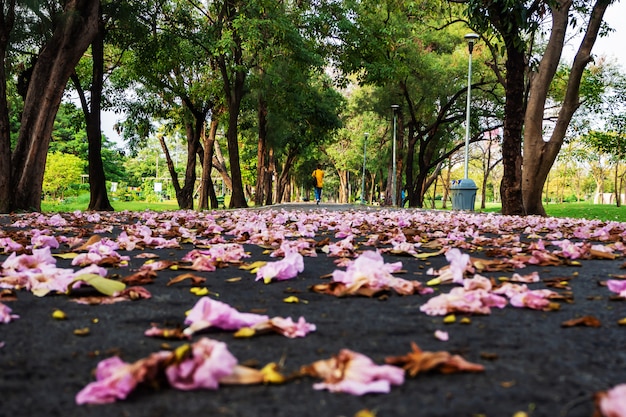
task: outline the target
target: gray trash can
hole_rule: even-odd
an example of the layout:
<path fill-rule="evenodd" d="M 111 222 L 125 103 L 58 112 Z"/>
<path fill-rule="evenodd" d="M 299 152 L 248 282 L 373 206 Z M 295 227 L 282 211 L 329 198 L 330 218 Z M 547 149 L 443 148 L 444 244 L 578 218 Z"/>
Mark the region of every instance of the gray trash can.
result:
<path fill-rule="evenodd" d="M 453 180 L 450 188 L 452 201 L 452 210 L 468 210 L 473 211 L 475 206 L 476 194 L 478 188 L 472 179 L 462 179 L 460 180 Z"/>

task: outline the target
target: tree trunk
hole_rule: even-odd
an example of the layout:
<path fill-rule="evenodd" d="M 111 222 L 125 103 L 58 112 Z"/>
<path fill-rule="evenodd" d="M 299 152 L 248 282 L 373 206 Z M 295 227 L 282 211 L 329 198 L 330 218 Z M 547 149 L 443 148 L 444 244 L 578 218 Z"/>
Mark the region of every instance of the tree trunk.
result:
<path fill-rule="evenodd" d="M 268 171 L 265 176 L 264 188 L 265 198 L 265 205 L 271 205 L 273 202 L 274 191 L 273 188 L 273 179 L 275 175 L 276 171 L 276 163 L 274 153 L 274 149 L 270 148 L 268 152 Z"/>
<path fill-rule="evenodd" d="M 179 182 L 178 175 L 176 171 L 172 160 L 166 143 L 163 135 L 158 135 L 158 139 L 160 143 L 165 157 L 168 170 L 172 179 L 172 183 L 177 197 L 182 194 L 181 190 L 182 190 Z M 158 176 L 156 179 L 158 180 Z M 180 207 L 180 200 L 179 205 Z"/>
<path fill-rule="evenodd" d="M 90 102 L 88 103 L 78 75 L 74 73 L 72 77 L 80 99 L 82 109 L 85 116 L 88 142 L 88 168 L 90 191 L 90 201 L 87 210 L 104 211 L 114 211 L 109 201 L 106 185 L 106 178 L 101 154 L 102 144 L 101 121 L 101 106 L 104 72 L 104 25 L 100 10 L 99 12 L 98 32 L 92 43 L 92 77 L 90 91 Z"/>
<path fill-rule="evenodd" d="M 539 66 L 539 70 L 531 84 L 530 96 L 525 118 L 523 191 L 524 204 L 528 214 L 546 215 L 541 199 L 542 190 L 550 170 L 561 148 L 568 127 L 574 113 L 579 106 L 579 89 L 584 69 L 591 60 L 591 51 L 599 32 L 605 11 L 610 2 L 606 0 L 597 0 L 593 8 L 585 34 L 574 60 L 569 77 L 564 99 L 554 128 L 549 141 L 545 143 L 542 136 L 544 108 L 549 87 L 558 66 L 563 46 L 568 20 L 568 13 L 572 0 L 561 0 L 552 10 L 552 29 L 548 45 Z"/>
<path fill-rule="evenodd" d="M 215 140 L 219 123 L 214 114 L 211 120 L 208 136 L 205 131 L 203 138 L 203 148 L 204 156 L 202 162 L 202 174 L 199 204 L 199 209 L 201 210 L 208 209 L 210 204 L 211 208 L 218 208 L 218 202 L 211 176 Z"/>
<path fill-rule="evenodd" d="M 524 70 L 525 66 L 524 51 L 519 49 L 515 42 L 511 40 L 505 41 L 507 49 L 506 74 L 506 94 L 504 124 L 502 148 L 504 174 L 501 184 L 502 213 L 508 215 L 521 215 L 525 214 L 522 197 L 522 159 L 521 150 L 523 118 L 523 112 L 519 110 L 524 107 Z"/>
<path fill-rule="evenodd" d="M 0 213 L 5 213 L 9 212 L 12 206 L 11 201 L 12 192 L 11 187 L 11 152 L 10 129 L 9 114 L 7 98 L 6 61 L 6 56 L 9 40 L 9 36 L 14 24 L 15 14 L 15 0 L 11 0 L 7 2 L 0 0 Z"/>
<path fill-rule="evenodd" d="M 226 168 L 225 160 L 220 147 L 219 141 L 216 140 L 214 143 L 214 157 L 212 162 L 213 166 L 218 172 L 222 178 L 225 185 L 229 190 L 232 190 L 232 182 L 230 177 Z"/>
<path fill-rule="evenodd" d="M 282 167 L 280 175 L 277 182 L 277 190 L 276 194 L 277 202 L 285 202 L 290 200 L 289 196 L 285 197 L 286 190 L 289 188 L 288 185 L 291 169 L 296 160 L 297 153 L 289 151 L 286 156 L 285 161 Z"/>
<path fill-rule="evenodd" d="M 617 207 L 621 207 L 621 201 L 619 179 L 619 161 L 616 161 L 615 165 L 614 184 L 616 204 Z"/>
<path fill-rule="evenodd" d="M 205 114 L 192 112 L 194 117 L 194 124 L 186 123 L 187 150 L 187 160 L 186 164 L 184 185 L 176 194 L 178 204 L 180 209 L 193 209 L 193 204 L 196 178 L 197 154 L 200 144 L 200 140 L 204 127 Z M 168 154 L 168 168 L 171 174 L 175 172 L 175 168 Z"/>
<path fill-rule="evenodd" d="M 260 94 L 258 106 L 258 138 L 257 161 L 257 171 L 256 190 L 254 200 L 256 206 L 260 206 L 263 205 L 267 191 L 266 186 L 266 176 L 269 175 L 268 168 L 267 135 L 267 104 L 264 98 Z"/>
<path fill-rule="evenodd" d="M 229 208 L 240 208 L 247 207 L 247 203 L 244 194 L 239 155 L 238 130 L 238 121 L 241 104 L 244 93 L 244 85 L 246 74 L 245 70 L 241 69 L 236 69 L 231 77 L 225 55 L 221 55 L 218 59 L 219 66 L 222 77 L 224 92 L 227 100 L 229 116 L 228 118 L 227 141 L 231 174 L 232 188 L 232 193 Z M 241 46 L 241 40 L 235 35 L 235 41 L 236 45 L 233 49 L 231 58 L 235 65 L 243 66 L 243 52 Z M 233 11 L 230 6 L 226 9 L 233 13 Z"/>
<path fill-rule="evenodd" d="M 348 183 L 349 177 L 349 171 L 345 170 L 337 170 L 338 176 L 340 181 L 339 190 L 339 203 L 347 203 L 349 200 L 349 193 L 348 191 L 349 187 Z"/>
<path fill-rule="evenodd" d="M 24 105 L 18 141 L 11 160 L 12 175 L 11 196 L 13 200 L 10 209 L 15 210 L 41 210 L 41 195 L 46 158 L 54 122 L 67 82 L 79 60 L 92 42 L 98 30 L 99 0 L 68 0 L 65 4 L 63 15 L 53 35 L 42 50 L 34 67 Z"/>

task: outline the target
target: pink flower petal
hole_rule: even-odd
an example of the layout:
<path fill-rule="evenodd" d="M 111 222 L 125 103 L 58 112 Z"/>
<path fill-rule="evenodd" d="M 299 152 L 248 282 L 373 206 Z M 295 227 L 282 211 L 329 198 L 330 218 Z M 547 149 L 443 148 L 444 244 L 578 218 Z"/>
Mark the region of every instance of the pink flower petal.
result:
<path fill-rule="evenodd" d="M 180 363 L 171 365 L 166 369 L 166 373 L 169 383 L 175 388 L 183 390 L 206 389 L 218 389 L 220 379 L 233 373 L 234 368 L 237 364 L 237 360 L 229 351 L 225 343 L 206 338 L 202 338 L 192 345 L 192 352 L 191 356 Z"/>
<path fill-rule="evenodd" d="M 606 392 L 605 395 L 601 396 L 599 402 L 599 407 L 603 417 L 626 417 L 626 384 L 620 384 Z"/>
<path fill-rule="evenodd" d="M 316 390 L 326 389 L 332 392 L 342 392 L 354 395 L 362 395 L 368 393 L 389 393 L 391 385 L 401 385 L 404 381 L 404 369 L 390 365 L 376 365 L 369 357 L 347 349 L 342 349 L 338 355 L 329 360 L 316 362 L 312 366 L 315 370 L 316 375 L 325 381 L 313 385 Z"/>
<path fill-rule="evenodd" d="M 217 327 L 226 330 L 236 330 L 245 327 L 251 327 L 259 323 L 269 320 L 268 316 L 249 313 L 242 313 L 225 303 L 206 297 L 201 297 L 190 311 L 185 320 L 185 324 L 191 325 L 185 330 L 185 334 L 192 334 L 202 329 L 210 327 Z"/>
<path fill-rule="evenodd" d="M 434 333 L 435 338 L 436 338 L 441 341 L 447 341 L 449 340 L 449 336 L 448 332 L 440 330 L 436 330 Z"/>

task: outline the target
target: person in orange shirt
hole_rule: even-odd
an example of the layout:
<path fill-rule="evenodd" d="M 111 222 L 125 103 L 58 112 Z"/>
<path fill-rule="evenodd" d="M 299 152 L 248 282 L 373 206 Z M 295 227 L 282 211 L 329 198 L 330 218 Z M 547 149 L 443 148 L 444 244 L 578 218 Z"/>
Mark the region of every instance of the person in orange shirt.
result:
<path fill-rule="evenodd" d="M 324 171 L 321 168 L 321 164 L 317 164 L 317 169 L 313 171 L 312 176 L 315 180 L 315 185 L 314 190 L 316 202 L 316 205 L 320 203 L 321 199 L 323 184 Z"/>

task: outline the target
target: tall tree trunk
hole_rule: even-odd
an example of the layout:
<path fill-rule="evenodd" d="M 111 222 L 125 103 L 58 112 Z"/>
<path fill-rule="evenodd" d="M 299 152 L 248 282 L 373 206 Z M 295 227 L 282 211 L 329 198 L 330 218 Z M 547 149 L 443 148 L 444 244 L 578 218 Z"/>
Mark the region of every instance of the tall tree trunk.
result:
<path fill-rule="evenodd" d="M 509 215 L 521 215 L 525 214 L 522 195 L 522 131 L 524 119 L 525 99 L 525 77 L 526 73 L 525 50 L 526 42 L 521 35 L 524 23 L 527 19 L 525 6 L 512 7 L 510 13 L 502 13 L 501 2 L 488 2 L 487 9 L 490 15 L 492 23 L 503 38 L 507 56 L 506 60 L 505 95 L 502 148 L 503 174 L 500 190 L 502 202 L 502 213 Z"/>
<path fill-rule="evenodd" d="M 525 66 L 524 53 L 513 40 L 505 40 L 507 49 L 506 74 L 506 91 L 504 125 L 502 149 L 504 173 L 501 185 L 502 213 L 509 215 L 521 215 L 525 213 L 522 196 L 522 169 L 521 140 L 523 121 L 523 113 L 519 110 L 524 107 L 524 70 Z"/>
<path fill-rule="evenodd" d="M 193 209 L 193 203 L 196 179 L 197 154 L 200 144 L 200 140 L 204 127 L 205 115 L 200 113 L 192 112 L 194 117 L 194 123 L 186 123 L 187 150 L 187 160 L 186 164 L 184 185 L 176 194 L 178 204 L 180 209 Z M 170 173 L 175 173 L 175 168 L 171 162 L 171 158 L 168 157 L 168 166 Z"/>
<path fill-rule="evenodd" d="M 0 0 L 0 213 L 5 213 L 9 212 L 12 206 L 11 201 L 12 192 L 11 187 L 11 151 L 10 130 L 9 113 L 7 97 L 6 62 L 6 56 L 9 40 L 9 36 L 14 25 L 15 13 L 15 0 L 4 1 Z"/>
<path fill-rule="evenodd" d="M 621 193 L 619 181 L 619 161 L 616 161 L 615 165 L 614 184 L 616 204 L 617 207 L 621 207 L 621 198 L 620 193 Z"/>
<path fill-rule="evenodd" d="M 227 170 L 224 157 L 222 153 L 221 148 L 219 141 L 216 140 L 214 143 L 214 157 L 212 162 L 213 166 L 218 172 L 222 178 L 225 185 L 229 190 L 232 190 L 232 183 L 231 178 Z"/>
<path fill-rule="evenodd" d="M 90 91 L 90 102 L 88 103 L 78 75 L 74 73 L 71 77 L 78 93 L 85 118 L 88 143 L 88 168 L 90 191 L 90 201 L 87 210 L 104 211 L 114 211 L 109 201 L 107 192 L 105 175 L 101 152 L 102 146 L 101 119 L 101 106 L 104 72 L 104 33 L 105 29 L 100 9 L 99 14 L 98 32 L 92 43 L 92 77 Z"/>
<path fill-rule="evenodd" d="M 448 156 L 448 161 L 447 165 L 446 174 L 445 180 L 443 182 L 444 190 L 442 198 L 442 208 L 445 209 L 447 208 L 447 205 L 450 187 L 451 182 L 452 158 Z"/>
<path fill-rule="evenodd" d="M 605 12 L 611 0 L 597 0 L 593 7 L 586 31 L 572 66 L 563 102 L 559 112 L 556 124 L 548 142 L 543 141 L 543 119 L 545 103 L 549 88 L 559 63 L 564 42 L 566 29 L 569 23 L 568 14 L 572 0 L 559 0 L 556 7 L 552 7 L 552 30 L 546 50 L 540 63 L 538 72 L 532 81 L 529 100 L 525 118 L 523 193 L 524 204 L 528 214 L 546 215 L 541 199 L 542 190 L 550 170 L 562 146 L 567 129 L 574 113 L 579 106 L 579 89 L 584 70 L 591 59 L 591 50 L 597 38 Z"/>
<path fill-rule="evenodd" d="M 46 158 L 54 122 L 67 82 L 79 60 L 92 42 L 98 30 L 99 0 L 68 0 L 65 4 L 63 14 L 53 35 L 41 52 L 33 71 L 25 101 L 21 121 L 21 126 L 17 144 L 12 156 L 11 163 L 12 173 L 11 178 L 12 202 L 10 209 L 39 211 L 41 207 L 41 195 Z"/>
<path fill-rule="evenodd" d="M 211 175 L 215 141 L 219 122 L 218 121 L 214 114 L 211 120 L 208 136 L 205 131 L 203 138 L 203 148 L 204 156 L 202 160 L 202 175 L 200 192 L 199 205 L 200 210 L 208 209 L 210 204 L 211 208 L 218 208 L 218 202 Z"/>
<path fill-rule="evenodd" d="M 349 170 L 337 170 L 338 176 L 340 181 L 339 190 L 339 203 L 349 203 L 349 183 L 348 185 L 349 177 Z"/>
<path fill-rule="evenodd" d="M 163 136 L 164 135 L 158 135 L 158 139 L 159 141 L 165 157 L 168 170 L 172 179 L 172 183 L 177 197 L 182 193 L 182 191 L 178 177 L 178 175 L 176 171 L 167 145 Z M 158 171 L 156 180 L 158 180 Z M 179 205 L 180 207 L 180 200 Z"/>
<path fill-rule="evenodd" d="M 276 195 L 277 199 L 277 202 L 281 202 L 290 200 L 289 196 L 285 197 L 285 194 L 289 180 L 289 174 L 296 160 L 297 154 L 296 152 L 289 151 L 285 159 L 285 161 L 282 167 L 280 175 L 277 182 L 277 191 Z"/>
<path fill-rule="evenodd" d="M 276 171 L 276 162 L 273 148 L 270 148 L 268 152 L 268 171 L 265 176 L 264 188 L 265 198 L 265 205 L 271 205 L 273 202 L 274 191 L 273 188 L 273 179 L 275 175 Z"/>
<path fill-rule="evenodd" d="M 256 189 L 254 201 L 256 206 L 261 206 L 265 200 L 265 195 L 267 191 L 266 186 L 266 176 L 269 175 L 268 168 L 267 135 L 267 103 L 262 95 L 259 96 L 258 111 L 258 138 L 257 161 L 257 176 Z"/>
<path fill-rule="evenodd" d="M 227 142 L 231 174 L 232 188 L 232 193 L 229 208 L 240 208 L 247 207 L 247 203 L 244 194 L 240 163 L 238 136 L 238 120 L 242 101 L 244 93 L 244 88 L 246 73 L 244 69 L 240 68 L 235 69 L 232 75 L 230 73 L 226 55 L 222 55 L 218 57 L 218 63 L 222 77 L 224 91 L 227 101 L 229 115 L 228 119 Z M 243 51 L 241 46 L 242 41 L 236 33 L 233 33 L 235 47 L 232 48 L 232 56 L 229 57 L 236 66 L 243 67 Z M 225 2 L 225 17 L 229 19 L 235 19 L 236 7 L 232 2 Z"/>

